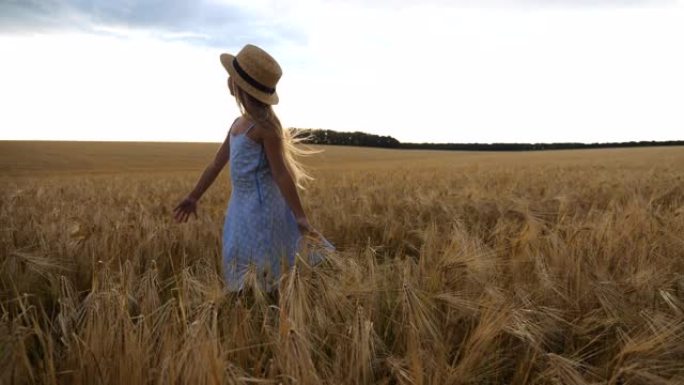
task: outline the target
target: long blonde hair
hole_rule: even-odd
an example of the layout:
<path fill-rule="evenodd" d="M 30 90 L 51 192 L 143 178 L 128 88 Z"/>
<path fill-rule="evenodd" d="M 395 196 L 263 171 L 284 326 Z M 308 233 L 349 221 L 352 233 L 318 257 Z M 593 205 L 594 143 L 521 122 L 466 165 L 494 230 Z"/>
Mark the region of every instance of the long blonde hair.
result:
<path fill-rule="evenodd" d="M 271 105 L 266 104 L 256 99 L 240 88 L 237 84 L 233 83 L 234 88 L 233 91 L 237 104 L 242 116 L 252 120 L 262 126 L 275 131 L 278 136 L 282 139 L 282 149 L 286 167 L 292 176 L 296 186 L 301 189 L 305 189 L 304 184 L 307 181 L 313 180 L 313 178 L 304 168 L 298 158 L 321 152 L 323 150 L 314 150 L 307 147 L 303 147 L 301 142 L 305 141 L 309 137 L 300 131 L 295 133 L 293 129 L 283 129 L 280 121 L 273 109 Z"/>

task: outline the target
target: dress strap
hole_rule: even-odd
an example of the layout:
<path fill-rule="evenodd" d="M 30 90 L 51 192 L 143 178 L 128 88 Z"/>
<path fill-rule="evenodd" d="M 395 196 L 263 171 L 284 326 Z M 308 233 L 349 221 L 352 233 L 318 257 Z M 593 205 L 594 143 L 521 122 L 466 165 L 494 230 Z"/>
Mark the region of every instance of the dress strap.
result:
<path fill-rule="evenodd" d="M 249 126 L 244 132 L 245 134 L 249 132 L 255 125 L 256 124 L 255 122 L 251 122 Z"/>

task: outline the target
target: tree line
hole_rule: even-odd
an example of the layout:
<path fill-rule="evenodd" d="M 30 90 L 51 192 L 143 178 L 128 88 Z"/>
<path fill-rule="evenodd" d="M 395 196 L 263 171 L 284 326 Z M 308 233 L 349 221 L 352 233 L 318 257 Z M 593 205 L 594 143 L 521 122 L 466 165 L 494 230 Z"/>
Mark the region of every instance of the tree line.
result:
<path fill-rule="evenodd" d="M 390 136 L 382 136 L 355 131 L 356 132 L 339 132 L 331 130 L 313 129 L 294 129 L 309 138 L 303 142 L 311 144 L 342 145 L 393 148 L 398 148 L 402 145 L 398 140 Z"/>
<path fill-rule="evenodd" d="M 402 149 L 458 150 L 463 151 L 525 151 L 571 149 L 606 148 L 658 146 L 684 146 L 684 141 L 680 140 L 660 141 L 640 141 L 597 143 L 564 142 L 558 143 L 418 143 L 402 142 L 390 136 L 383 136 L 356 131 L 352 132 L 340 132 L 331 130 L 315 129 L 293 129 L 298 133 L 303 134 L 306 138 L 304 142 L 310 144 L 360 146 Z"/>

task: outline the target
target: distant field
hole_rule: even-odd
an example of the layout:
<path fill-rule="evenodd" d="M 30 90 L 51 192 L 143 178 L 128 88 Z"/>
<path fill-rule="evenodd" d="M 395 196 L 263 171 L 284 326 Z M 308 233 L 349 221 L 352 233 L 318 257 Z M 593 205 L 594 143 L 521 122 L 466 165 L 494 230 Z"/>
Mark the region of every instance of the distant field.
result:
<path fill-rule="evenodd" d="M 101 173 L 201 171 L 212 158 L 221 143 L 91 142 L 29 141 L 0 141 L 0 175 L 54 175 L 78 173 Z M 469 152 L 426 150 L 400 150 L 345 146 L 311 146 L 325 151 L 305 161 L 312 169 L 371 169 L 375 168 L 424 166 L 429 167 L 475 167 L 506 164 L 510 165 L 531 166 L 553 163 L 557 165 L 573 165 L 591 164 L 599 159 L 602 166 L 621 165 L 632 168 L 642 168 L 666 166 L 681 167 L 684 162 L 684 147 L 664 147 L 625 149 L 579 150 L 528 152 Z"/>
<path fill-rule="evenodd" d="M 0 142 L 0 383 L 88 384 L 93 383 L 148 384 L 249 383 L 330 384 L 684 384 L 684 147 L 498 153 L 398 150 L 329 146 L 305 161 L 317 179 L 301 194 L 311 221 L 340 251 L 314 270 L 302 264 L 283 278 L 279 303 L 271 304 L 257 292 L 241 298 L 222 292 L 220 236 L 231 185 L 225 171 L 199 202 L 199 218 L 180 225 L 171 220 L 173 207 L 188 193 L 220 143 L 5 142 Z"/>

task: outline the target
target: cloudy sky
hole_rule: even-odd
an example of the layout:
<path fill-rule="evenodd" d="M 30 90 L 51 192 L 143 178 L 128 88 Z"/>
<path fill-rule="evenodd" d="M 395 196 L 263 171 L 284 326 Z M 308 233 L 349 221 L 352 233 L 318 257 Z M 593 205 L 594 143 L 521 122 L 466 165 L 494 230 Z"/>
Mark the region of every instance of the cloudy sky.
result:
<path fill-rule="evenodd" d="M 279 61 L 285 73 L 278 86 L 281 103 L 275 108 L 285 126 L 371 132 L 413 142 L 578 142 L 684 139 L 684 0 L 384 0 L 380 1 L 276 0 L 0 0 L 0 139 L 89 140 L 222 141 L 238 111 L 226 87 L 226 74 L 219 62 L 220 52 L 236 53 L 246 42 L 262 46 Z"/>

